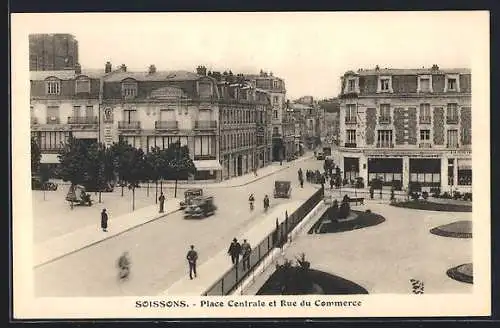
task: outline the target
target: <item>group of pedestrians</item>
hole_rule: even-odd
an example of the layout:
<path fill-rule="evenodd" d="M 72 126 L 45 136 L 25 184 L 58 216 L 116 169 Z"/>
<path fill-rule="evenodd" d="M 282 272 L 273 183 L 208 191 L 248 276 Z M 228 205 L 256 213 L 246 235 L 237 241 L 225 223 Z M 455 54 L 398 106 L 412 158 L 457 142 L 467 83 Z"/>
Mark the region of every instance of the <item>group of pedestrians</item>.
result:
<path fill-rule="evenodd" d="M 246 238 L 241 245 L 235 237 L 229 246 L 228 253 L 231 257 L 232 264 L 237 266 L 239 264 L 240 256 L 242 257 L 243 265 L 243 270 L 245 271 L 250 269 L 250 256 L 252 249 Z"/>

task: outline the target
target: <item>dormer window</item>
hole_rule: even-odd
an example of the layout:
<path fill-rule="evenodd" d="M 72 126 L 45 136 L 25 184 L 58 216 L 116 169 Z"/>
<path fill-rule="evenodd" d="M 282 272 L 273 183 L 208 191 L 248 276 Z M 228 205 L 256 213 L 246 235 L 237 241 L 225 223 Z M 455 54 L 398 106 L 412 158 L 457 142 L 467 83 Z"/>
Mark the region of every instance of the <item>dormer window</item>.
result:
<path fill-rule="evenodd" d="M 351 76 L 346 78 L 346 82 L 344 88 L 344 92 L 345 94 L 354 93 L 359 93 L 359 79 L 356 77 Z"/>
<path fill-rule="evenodd" d="M 385 76 L 387 77 L 379 77 L 378 90 L 378 92 L 392 92 L 392 80 L 390 76 L 389 77 Z"/>
<path fill-rule="evenodd" d="M 60 83 L 61 83 L 60 80 L 52 79 L 54 80 L 50 80 L 46 81 L 46 94 L 49 95 L 59 95 L 60 93 L 60 88 L 61 90 Z"/>
<path fill-rule="evenodd" d="M 212 84 L 208 82 L 199 82 L 198 85 L 198 90 L 200 98 L 210 98 L 212 95 Z"/>
<path fill-rule="evenodd" d="M 90 80 L 87 78 L 80 78 L 75 81 L 75 91 L 77 94 L 82 93 L 90 93 Z"/>
<path fill-rule="evenodd" d="M 137 83 L 133 82 L 123 82 L 122 85 L 122 96 L 125 98 L 133 98 L 137 96 Z"/>
<path fill-rule="evenodd" d="M 351 80 L 353 79 L 349 80 L 348 81 L 348 91 L 350 92 L 354 92 L 355 90 L 355 80 Z"/>
<path fill-rule="evenodd" d="M 422 75 L 418 77 L 418 83 L 417 92 L 433 92 L 432 87 L 432 76 L 428 75 Z"/>
<path fill-rule="evenodd" d="M 274 81 L 273 82 L 273 88 L 277 89 L 279 86 L 279 84 L 277 80 L 276 80 Z"/>
<path fill-rule="evenodd" d="M 445 88 L 444 92 L 458 92 L 460 91 L 459 80 L 459 75 L 457 74 L 449 74 L 451 75 L 447 75 L 446 78 Z"/>

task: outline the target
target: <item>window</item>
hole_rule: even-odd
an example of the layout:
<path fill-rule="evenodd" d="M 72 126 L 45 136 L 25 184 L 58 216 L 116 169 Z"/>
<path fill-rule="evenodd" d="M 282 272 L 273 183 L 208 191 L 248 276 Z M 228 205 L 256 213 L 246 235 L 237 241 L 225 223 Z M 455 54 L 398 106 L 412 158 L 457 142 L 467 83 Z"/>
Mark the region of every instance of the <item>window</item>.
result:
<path fill-rule="evenodd" d="M 275 80 L 274 82 L 273 80 L 273 88 L 279 88 L 279 81 Z"/>
<path fill-rule="evenodd" d="M 131 123 L 137 121 L 136 119 L 137 111 L 135 110 L 124 110 L 123 113 L 123 121 L 126 123 Z"/>
<path fill-rule="evenodd" d="M 351 79 L 349 80 L 348 81 L 348 86 L 347 91 L 350 92 L 354 92 L 355 90 L 355 80 Z"/>
<path fill-rule="evenodd" d="M 70 132 L 66 131 L 40 131 L 39 138 L 39 143 L 41 151 L 46 151 L 57 150 L 62 149 L 70 136 Z"/>
<path fill-rule="evenodd" d="M 450 91 L 455 91 L 457 90 L 457 86 L 456 79 L 454 78 L 450 78 L 448 79 L 447 90 Z"/>
<path fill-rule="evenodd" d="M 47 124 L 59 124 L 59 107 L 57 106 L 48 106 L 47 109 Z"/>
<path fill-rule="evenodd" d="M 446 119 L 448 124 L 454 124 L 458 123 L 458 105 L 455 103 L 450 103 L 448 104 L 447 105 L 447 119 Z"/>
<path fill-rule="evenodd" d="M 346 130 L 346 142 L 349 144 L 356 144 L 356 130 Z"/>
<path fill-rule="evenodd" d="M 381 91 L 389 91 L 389 79 L 381 79 L 380 82 L 380 87 Z"/>
<path fill-rule="evenodd" d="M 459 146 L 458 141 L 458 130 L 452 129 L 454 130 L 448 130 L 447 133 L 447 147 L 450 148 L 456 148 Z"/>
<path fill-rule="evenodd" d="M 215 158 L 215 142 L 214 136 L 195 136 L 194 139 L 194 155 L 195 159 L 210 159 Z"/>
<path fill-rule="evenodd" d="M 86 106 L 85 116 L 88 118 L 91 117 L 93 117 L 94 111 L 93 106 Z"/>
<path fill-rule="evenodd" d="M 458 92 L 460 91 L 460 87 L 459 82 L 460 84 L 459 78 L 459 74 L 451 74 L 446 76 L 446 80 L 445 85 L 444 92 L 452 91 L 454 92 Z"/>
<path fill-rule="evenodd" d="M 273 127 L 273 135 L 279 135 L 279 131 L 278 127 Z"/>
<path fill-rule="evenodd" d="M 430 124 L 431 122 L 431 117 L 430 104 L 420 104 L 420 123 L 423 124 Z"/>
<path fill-rule="evenodd" d="M 212 85 L 209 83 L 199 83 L 199 96 L 202 98 L 207 98 L 211 97 L 212 93 Z"/>
<path fill-rule="evenodd" d="M 278 110 L 273 110 L 273 115 L 274 119 L 278 119 Z"/>
<path fill-rule="evenodd" d="M 279 100 L 279 97 L 278 96 L 274 96 L 273 99 L 273 104 L 276 104 L 274 105 L 278 104 Z"/>
<path fill-rule="evenodd" d="M 141 138 L 140 136 L 120 136 L 119 139 L 123 141 L 124 141 L 130 145 L 135 148 L 140 148 L 141 146 L 141 142 L 140 144 Z"/>
<path fill-rule="evenodd" d="M 76 85 L 75 88 L 77 89 L 75 90 L 77 94 L 80 93 L 90 93 L 90 80 L 88 79 L 78 79 L 75 81 Z"/>
<path fill-rule="evenodd" d="M 356 104 L 347 104 L 346 107 L 346 115 L 345 119 L 346 123 L 356 123 L 357 110 L 356 109 Z"/>
<path fill-rule="evenodd" d="M 49 95 L 59 95 L 60 93 L 60 81 L 47 81 L 46 84 L 46 93 Z"/>
<path fill-rule="evenodd" d="M 132 98 L 136 97 L 137 93 L 137 84 L 132 82 L 125 82 L 123 83 L 122 84 L 122 96 L 126 98 Z"/>
<path fill-rule="evenodd" d="M 73 110 L 72 113 L 73 117 L 80 117 L 81 111 L 81 106 L 73 106 Z"/>
<path fill-rule="evenodd" d="M 423 141 L 430 141 L 430 130 L 426 129 L 424 130 L 420 130 L 420 140 Z"/>
<path fill-rule="evenodd" d="M 377 141 L 377 147 L 392 147 L 392 139 L 393 131 L 391 130 L 378 130 Z"/>
<path fill-rule="evenodd" d="M 430 78 L 428 77 L 420 77 L 419 80 L 419 92 L 431 92 L 431 85 Z"/>
<path fill-rule="evenodd" d="M 390 123 L 391 121 L 391 115 L 390 108 L 390 104 L 381 104 L 380 107 L 380 123 Z"/>

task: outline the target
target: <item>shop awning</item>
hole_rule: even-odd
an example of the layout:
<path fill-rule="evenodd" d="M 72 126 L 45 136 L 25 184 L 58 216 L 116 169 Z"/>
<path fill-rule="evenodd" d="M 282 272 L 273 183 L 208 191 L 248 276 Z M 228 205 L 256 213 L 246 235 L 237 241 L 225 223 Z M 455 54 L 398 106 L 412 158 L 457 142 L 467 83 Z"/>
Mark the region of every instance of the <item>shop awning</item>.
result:
<path fill-rule="evenodd" d="M 40 163 L 45 164 L 56 164 L 60 163 L 59 159 L 58 158 L 58 154 L 43 154 L 42 152 Z"/>
<path fill-rule="evenodd" d="M 194 164 L 197 170 L 202 171 L 213 171 L 222 170 L 222 166 L 220 164 L 217 160 L 200 160 L 198 161 L 194 161 Z"/>
<path fill-rule="evenodd" d="M 463 170 L 472 170 L 472 160 L 470 159 L 458 159 L 457 162 L 458 169 Z"/>

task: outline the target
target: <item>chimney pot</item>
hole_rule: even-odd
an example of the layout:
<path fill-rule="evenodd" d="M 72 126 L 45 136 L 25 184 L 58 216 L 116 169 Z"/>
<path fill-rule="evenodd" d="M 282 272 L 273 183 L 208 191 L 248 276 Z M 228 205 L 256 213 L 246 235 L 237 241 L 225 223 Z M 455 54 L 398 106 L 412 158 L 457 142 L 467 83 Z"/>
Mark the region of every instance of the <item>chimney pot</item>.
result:
<path fill-rule="evenodd" d="M 77 75 L 81 74 L 81 65 L 78 63 L 76 63 L 75 66 L 75 74 L 79 74 Z"/>
<path fill-rule="evenodd" d="M 126 72 L 127 72 L 127 66 L 124 64 L 123 63 L 120 67 L 121 71 Z"/>
<path fill-rule="evenodd" d="M 112 66 L 110 62 L 108 62 L 110 61 L 106 62 L 105 67 L 105 73 L 110 73 L 112 70 Z"/>
<path fill-rule="evenodd" d="M 148 73 L 151 74 L 152 74 L 156 73 L 156 69 L 155 65 L 150 65 L 149 68 Z"/>

